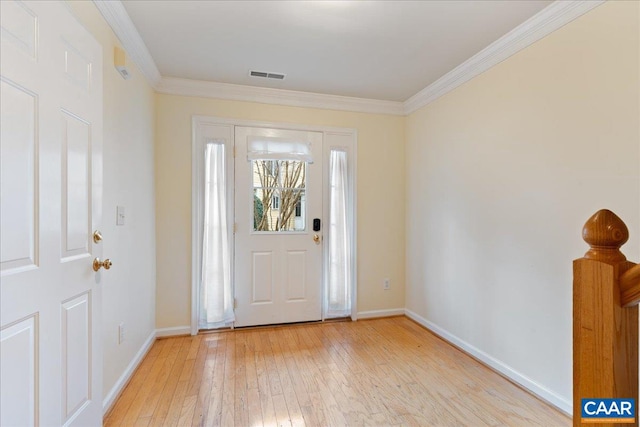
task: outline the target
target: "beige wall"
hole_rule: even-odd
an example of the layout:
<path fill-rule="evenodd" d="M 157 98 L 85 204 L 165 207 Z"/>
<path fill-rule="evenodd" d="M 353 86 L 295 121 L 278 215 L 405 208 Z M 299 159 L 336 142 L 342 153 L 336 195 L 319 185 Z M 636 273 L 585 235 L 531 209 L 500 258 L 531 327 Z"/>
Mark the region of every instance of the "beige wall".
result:
<path fill-rule="evenodd" d="M 91 1 L 75 2 L 68 3 L 80 21 L 94 36 L 103 47 L 104 101 L 103 109 L 104 119 L 104 164 L 103 219 L 104 255 L 111 258 L 114 264 L 111 270 L 102 276 L 104 378 L 103 383 L 103 397 L 107 397 L 145 341 L 155 329 L 155 262 L 154 149 L 153 145 L 155 121 L 154 92 L 133 64 L 129 63 L 133 76 L 131 80 L 123 80 L 113 66 L 113 50 L 118 41 Z M 126 225 L 115 226 L 117 205 L 126 207 Z M 122 344 L 118 344 L 118 324 L 125 323 L 126 339 Z"/>
<path fill-rule="evenodd" d="M 572 259 L 581 257 L 587 246 L 581 239 L 581 226 L 590 215 L 600 208 L 610 208 L 625 220 L 633 235 L 623 250 L 634 262 L 640 259 L 640 211 L 639 2 L 608 2 L 550 35 L 407 118 L 406 137 L 407 244 L 406 249 L 406 307 L 570 403 L 572 392 Z"/>
<path fill-rule="evenodd" d="M 358 132 L 358 282 L 358 311 L 404 308 L 404 217 L 404 118 L 400 117 L 270 105 L 158 94 L 156 98 L 157 111 L 156 144 L 157 279 L 157 328 L 186 326 L 190 325 L 191 271 L 191 115 L 205 115 L 235 119 L 355 128 Z M 384 291 L 381 284 L 384 277 L 391 278 L 391 290 Z"/>

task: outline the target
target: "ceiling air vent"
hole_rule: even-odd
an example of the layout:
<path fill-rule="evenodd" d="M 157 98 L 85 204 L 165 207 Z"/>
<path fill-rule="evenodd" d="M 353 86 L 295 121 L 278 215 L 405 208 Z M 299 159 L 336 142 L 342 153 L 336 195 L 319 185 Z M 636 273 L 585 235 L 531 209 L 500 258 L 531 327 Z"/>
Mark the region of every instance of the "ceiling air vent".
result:
<path fill-rule="evenodd" d="M 250 75 L 253 77 L 269 78 L 272 79 L 283 80 L 285 76 L 284 74 L 256 71 L 250 71 Z"/>

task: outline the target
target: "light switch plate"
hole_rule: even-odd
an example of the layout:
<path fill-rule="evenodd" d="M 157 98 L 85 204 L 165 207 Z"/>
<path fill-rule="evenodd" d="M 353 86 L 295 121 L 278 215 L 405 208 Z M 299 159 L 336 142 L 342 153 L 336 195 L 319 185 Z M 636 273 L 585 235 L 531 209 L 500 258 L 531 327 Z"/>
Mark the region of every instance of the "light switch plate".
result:
<path fill-rule="evenodd" d="M 117 216 L 116 225 L 121 226 L 125 224 L 125 208 L 122 206 L 117 206 Z"/>

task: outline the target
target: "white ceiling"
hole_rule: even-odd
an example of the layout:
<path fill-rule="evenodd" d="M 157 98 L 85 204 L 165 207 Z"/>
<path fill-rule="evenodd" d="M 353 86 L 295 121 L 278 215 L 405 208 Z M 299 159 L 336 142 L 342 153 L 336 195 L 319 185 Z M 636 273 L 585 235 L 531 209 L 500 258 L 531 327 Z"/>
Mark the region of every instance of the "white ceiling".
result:
<path fill-rule="evenodd" d="M 249 1 L 123 1 L 124 6 L 163 76 L 301 91 L 391 101 L 405 101 L 550 4 L 551 0 L 490 1 Z M 250 69 L 287 74 L 284 81 L 249 77 Z"/>

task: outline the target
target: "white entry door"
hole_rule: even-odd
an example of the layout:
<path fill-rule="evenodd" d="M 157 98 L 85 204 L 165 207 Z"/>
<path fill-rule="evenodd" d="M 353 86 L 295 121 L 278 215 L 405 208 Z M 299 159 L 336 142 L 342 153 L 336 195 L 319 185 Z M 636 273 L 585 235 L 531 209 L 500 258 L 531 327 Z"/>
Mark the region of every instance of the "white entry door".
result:
<path fill-rule="evenodd" d="M 94 257 L 101 257 L 101 245 L 92 240 L 93 230 L 99 229 L 101 209 L 102 81 L 102 48 L 71 14 L 64 3 L 55 1 L 26 2 L 4 1 L 0 2 L 1 32 L 1 125 L 1 170 L 0 336 L 0 426 L 56 425 L 98 426 L 102 423 L 101 293 L 99 283 L 102 272 L 97 273 L 91 268 Z"/>
<path fill-rule="evenodd" d="M 235 127 L 236 158 L 235 163 L 235 208 L 236 222 L 235 245 L 235 326 L 259 325 L 321 320 L 322 268 L 322 230 L 324 226 L 322 219 L 322 133 L 261 128 Z M 312 156 L 312 163 L 303 160 L 304 156 Z"/>

